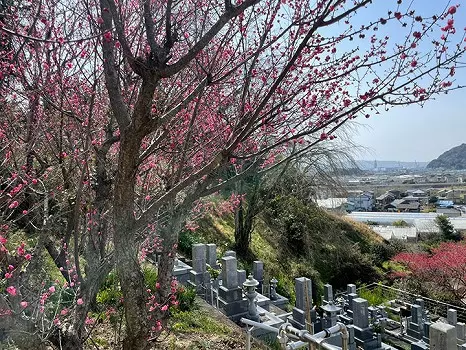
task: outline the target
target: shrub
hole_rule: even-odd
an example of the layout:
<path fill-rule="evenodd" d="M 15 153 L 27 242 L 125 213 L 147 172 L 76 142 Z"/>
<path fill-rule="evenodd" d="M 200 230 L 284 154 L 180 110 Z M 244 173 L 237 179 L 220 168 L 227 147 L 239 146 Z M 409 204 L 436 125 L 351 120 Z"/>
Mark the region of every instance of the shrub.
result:
<path fill-rule="evenodd" d="M 200 238 L 198 234 L 196 232 L 188 230 L 184 230 L 180 232 L 178 242 L 178 249 L 188 257 L 191 258 L 192 248 L 193 245 L 200 242 Z"/>
<path fill-rule="evenodd" d="M 179 311 L 183 312 L 187 311 L 191 311 L 198 308 L 198 306 L 196 302 L 196 289 L 193 287 L 187 287 L 179 286 L 177 290 L 177 295 L 178 307 Z"/>
<path fill-rule="evenodd" d="M 375 264 L 380 265 L 384 262 L 389 260 L 394 256 L 395 256 L 397 252 L 395 249 L 395 247 L 389 244 L 385 243 L 374 243 L 371 248 L 371 251 Z"/>
<path fill-rule="evenodd" d="M 101 287 L 96 297 L 96 301 L 100 304 L 102 304 L 106 306 L 117 307 L 121 305 L 120 300 L 121 302 L 122 294 L 119 284 L 116 272 L 113 271 L 108 274 Z"/>
<path fill-rule="evenodd" d="M 408 227 L 409 225 L 406 221 L 402 220 L 396 220 L 398 221 L 394 221 L 392 225 L 396 227 Z"/>
<path fill-rule="evenodd" d="M 391 299 L 384 295 L 382 287 L 380 285 L 370 290 L 369 289 L 363 288 L 359 290 L 359 296 L 364 299 L 366 299 L 371 306 L 376 306 L 381 305 L 390 300 L 388 299 Z"/>

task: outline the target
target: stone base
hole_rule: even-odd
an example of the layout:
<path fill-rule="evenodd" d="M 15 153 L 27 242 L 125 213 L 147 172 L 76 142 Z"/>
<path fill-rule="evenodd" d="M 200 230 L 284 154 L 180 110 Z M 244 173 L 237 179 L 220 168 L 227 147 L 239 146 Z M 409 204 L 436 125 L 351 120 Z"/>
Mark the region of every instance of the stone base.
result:
<path fill-rule="evenodd" d="M 248 312 L 248 303 L 247 299 L 243 299 L 238 301 L 229 302 L 229 303 L 225 302 L 225 300 L 219 299 L 219 309 L 228 317 L 233 321 L 236 322 L 240 320 L 241 318 L 246 316 Z"/>
<path fill-rule="evenodd" d="M 355 335 L 355 338 L 359 339 L 359 341 L 364 342 L 362 341 L 374 339 L 373 338 L 373 332 L 371 328 L 362 328 L 355 326 L 353 326 Z"/>
<path fill-rule="evenodd" d="M 238 287 L 237 288 L 229 289 L 225 288 L 227 287 L 220 286 L 218 289 L 218 293 L 219 299 L 225 301 L 223 302 L 228 303 L 242 300 L 243 296 L 242 291 L 242 289 Z"/>
<path fill-rule="evenodd" d="M 189 273 L 189 279 L 192 285 L 199 286 L 203 284 L 211 282 L 210 281 L 210 276 L 208 272 L 196 272 L 192 270 Z"/>
<path fill-rule="evenodd" d="M 261 294 L 257 294 L 256 299 L 255 298 L 257 306 L 259 306 L 264 309 L 264 310 L 269 311 L 270 299 L 265 296 Z"/>
<path fill-rule="evenodd" d="M 186 286 L 188 281 L 190 277 L 190 272 L 192 269 L 191 267 L 179 261 L 178 262 L 178 266 L 175 266 L 173 271 L 173 275 L 177 280 L 180 283 Z"/>
<path fill-rule="evenodd" d="M 304 325 L 306 324 L 306 316 L 305 311 L 302 310 L 295 307 L 294 307 L 292 311 L 292 317 L 293 321 L 299 324 Z M 302 329 L 304 328 L 299 328 Z"/>
<path fill-rule="evenodd" d="M 273 300 L 271 298 L 270 303 L 279 308 L 286 311 L 286 308 L 289 303 L 289 300 L 286 298 L 282 296 L 277 293 L 277 299 Z"/>
<path fill-rule="evenodd" d="M 422 333 L 418 330 L 412 327 L 413 324 L 411 324 L 411 328 L 406 331 L 407 335 L 408 335 L 416 339 L 420 339 L 419 340 L 423 338 Z"/>
<path fill-rule="evenodd" d="M 422 341 L 419 342 L 411 344 L 411 350 L 427 350 L 429 349 L 429 345 Z"/>

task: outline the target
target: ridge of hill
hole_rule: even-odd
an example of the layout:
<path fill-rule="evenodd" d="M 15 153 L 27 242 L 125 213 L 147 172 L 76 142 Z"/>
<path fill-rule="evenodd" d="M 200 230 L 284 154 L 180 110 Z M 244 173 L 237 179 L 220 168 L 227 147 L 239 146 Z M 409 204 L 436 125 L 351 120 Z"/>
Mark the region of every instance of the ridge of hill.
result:
<path fill-rule="evenodd" d="M 447 151 L 443 153 L 437 158 L 431 161 L 426 167 L 432 169 L 441 168 L 451 170 L 459 170 L 466 169 L 466 143 L 461 144 L 461 145 L 454 147 Z"/>

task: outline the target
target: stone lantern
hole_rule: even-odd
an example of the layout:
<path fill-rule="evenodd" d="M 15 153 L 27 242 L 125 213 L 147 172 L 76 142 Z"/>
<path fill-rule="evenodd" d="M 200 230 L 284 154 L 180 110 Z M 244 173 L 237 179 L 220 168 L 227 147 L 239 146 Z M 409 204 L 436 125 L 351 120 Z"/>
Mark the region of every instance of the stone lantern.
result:
<path fill-rule="evenodd" d="M 259 282 L 253 278 L 253 277 L 250 273 L 247 280 L 243 283 L 243 287 L 245 295 L 248 300 L 248 313 L 246 317 L 247 318 L 254 321 L 259 322 L 260 322 L 260 318 L 258 314 L 255 299 L 257 295 L 256 288 L 259 284 Z"/>
<path fill-rule="evenodd" d="M 337 315 L 341 312 L 342 308 L 338 306 L 336 306 L 332 301 L 327 304 L 321 307 L 321 308 L 325 313 L 325 323 L 327 324 L 323 325 L 328 328 L 333 326 L 336 324 L 337 320 Z"/>

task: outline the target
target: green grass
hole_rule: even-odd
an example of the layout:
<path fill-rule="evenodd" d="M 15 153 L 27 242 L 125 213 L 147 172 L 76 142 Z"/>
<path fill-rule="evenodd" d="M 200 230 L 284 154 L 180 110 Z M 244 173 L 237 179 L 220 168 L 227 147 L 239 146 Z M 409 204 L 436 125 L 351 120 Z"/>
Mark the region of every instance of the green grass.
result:
<path fill-rule="evenodd" d="M 200 333 L 212 334 L 221 335 L 227 335 L 231 333 L 231 329 L 227 326 L 225 324 L 221 323 L 210 316 L 207 311 L 203 310 L 194 310 L 190 311 L 175 311 L 171 320 L 171 328 L 174 332 L 189 333 L 195 332 Z"/>
<path fill-rule="evenodd" d="M 367 300 L 370 306 L 376 306 L 384 304 L 390 300 L 390 298 L 384 295 L 383 290 L 381 286 L 377 286 L 377 287 L 370 289 L 360 289 L 359 292 L 359 297 Z"/>

